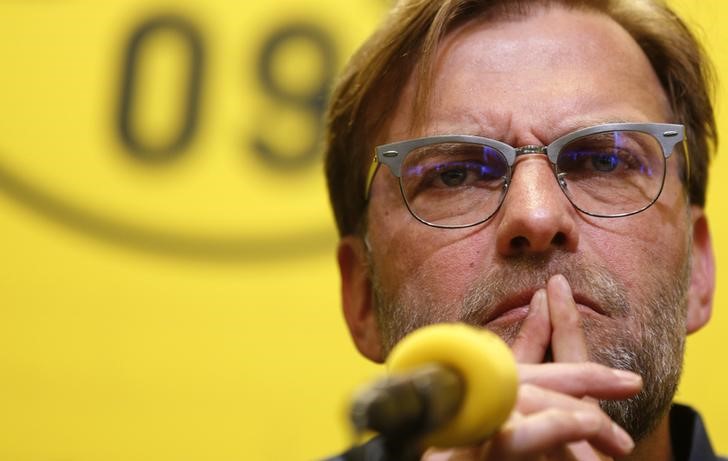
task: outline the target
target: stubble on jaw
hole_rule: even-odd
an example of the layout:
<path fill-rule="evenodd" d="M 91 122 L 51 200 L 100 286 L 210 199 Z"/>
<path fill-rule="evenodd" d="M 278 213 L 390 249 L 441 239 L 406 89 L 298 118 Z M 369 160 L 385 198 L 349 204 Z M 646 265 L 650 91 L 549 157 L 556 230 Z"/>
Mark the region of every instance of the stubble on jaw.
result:
<path fill-rule="evenodd" d="M 599 402 L 603 409 L 614 421 L 628 431 L 635 441 L 639 441 L 651 432 L 669 409 L 680 379 L 684 349 L 690 254 L 685 255 L 682 266 L 676 271 L 657 269 L 646 276 L 645 286 L 639 300 L 627 300 L 625 288 L 606 271 L 572 254 L 553 253 L 549 256 L 528 255 L 510 259 L 508 264 L 494 269 L 480 277 L 462 297 L 444 303 L 434 300 L 424 283 L 409 283 L 396 293 L 389 293 L 381 283 L 370 257 L 370 274 L 378 326 L 386 355 L 406 334 L 429 324 L 448 322 L 462 322 L 482 327 L 497 303 L 516 293 L 543 287 L 553 275 L 564 274 L 575 293 L 582 293 L 598 304 L 604 315 L 582 315 L 582 324 L 591 360 L 614 368 L 633 371 L 643 376 L 644 388 L 638 395 L 627 400 Z M 522 321 L 491 329 L 510 345 L 517 337 Z"/>

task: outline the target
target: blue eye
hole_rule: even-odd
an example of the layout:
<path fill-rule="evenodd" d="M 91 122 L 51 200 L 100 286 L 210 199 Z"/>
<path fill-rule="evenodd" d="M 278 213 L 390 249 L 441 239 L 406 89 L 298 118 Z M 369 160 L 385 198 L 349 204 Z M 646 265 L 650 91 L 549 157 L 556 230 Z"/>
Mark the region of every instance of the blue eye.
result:
<path fill-rule="evenodd" d="M 620 152 L 612 150 L 596 149 L 575 149 L 563 152 L 559 157 L 558 164 L 560 170 L 574 174 L 605 173 L 611 173 L 628 169 L 635 166 L 631 164 L 634 159 L 630 160 L 631 156 L 625 152 Z"/>
<path fill-rule="evenodd" d="M 440 174 L 440 178 L 445 185 L 451 187 L 462 185 L 465 181 L 467 177 L 467 171 L 463 168 L 458 168 L 456 169 L 450 169 Z"/>
<path fill-rule="evenodd" d="M 438 173 L 439 180 L 447 187 L 455 187 L 465 185 L 472 185 L 480 182 L 497 180 L 501 179 L 504 174 L 502 165 L 498 165 L 484 164 L 479 162 L 472 161 L 468 162 L 451 162 L 437 166 L 433 169 Z"/>
<path fill-rule="evenodd" d="M 595 153 L 590 155 L 589 155 L 592 165 L 596 171 L 603 172 L 610 172 L 615 170 L 619 164 L 619 160 L 618 156 L 612 153 Z"/>
<path fill-rule="evenodd" d="M 465 143 L 444 143 L 429 146 L 410 153 L 403 165 L 403 176 L 405 185 L 412 195 L 421 193 L 425 190 L 450 190 L 477 187 L 492 188 L 493 184 L 502 182 L 508 171 L 508 165 L 506 160 L 500 152 L 488 146 Z"/>

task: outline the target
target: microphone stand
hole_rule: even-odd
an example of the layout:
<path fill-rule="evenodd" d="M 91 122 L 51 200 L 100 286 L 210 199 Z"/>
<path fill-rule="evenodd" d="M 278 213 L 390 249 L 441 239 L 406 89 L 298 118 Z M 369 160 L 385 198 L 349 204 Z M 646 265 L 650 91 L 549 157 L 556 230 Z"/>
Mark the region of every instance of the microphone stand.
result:
<path fill-rule="evenodd" d="M 423 453 L 423 451 L 416 440 L 411 440 L 405 441 L 382 437 L 380 436 L 363 445 L 355 447 L 343 454 L 341 459 L 345 461 L 420 461 Z"/>

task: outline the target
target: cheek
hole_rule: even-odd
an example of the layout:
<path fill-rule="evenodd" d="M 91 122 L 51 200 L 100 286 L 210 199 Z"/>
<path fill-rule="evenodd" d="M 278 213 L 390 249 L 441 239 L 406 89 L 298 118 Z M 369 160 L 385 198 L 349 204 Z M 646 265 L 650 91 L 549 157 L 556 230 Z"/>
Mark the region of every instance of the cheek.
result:
<path fill-rule="evenodd" d="M 405 207 L 397 188 L 396 195 L 382 189 L 380 198 L 387 198 L 389 202 L 379 201 L 370 203 L 369 226 L 369 236 L 374 262 L 382 285 L 391 290 L 405 290 L 417 296 L 426 296 L 435 302 L 451 302 L 462 297 L 468 287 L 484 268 L 484 262 L 493 257 L 494 245 L 492 235 L 488 246 L 489 228 L 455 230 L 434 228 L 417 221 Z M 393 204 L 394 197 L 399 201 Z M 383 203 L 390 203 L 386 208 Z"/>
<path fill-rule="evenodd" d="M 429 228 L 418 222 L 405 232 L 395 233 L 388 242 L 378 247 L 382 252 L 374 250 L 376 257 L 375 263 L 380 271 L 381 276 L 387 276 L 387 280 L 382 282 L 397 289 L 410 289 L 415 294 L 419 290 L 436 302 L 458 299 L 476 277 L 482 265 L 481 261 L 485 258 L 478 249 L 464 240 L 453 240 L 451 234 L 457 231 Z M 374 248 L 376 244 L 372 242 Z"/>
<path fill-rule="evenodd" d="M 600 221 L 590 221 L 583 231 L 580 241 L 583 245 L 582 252 L 595 255 L 594 263 L 602 265 L 626 287 L 633 297 L 639 299 L 646 288 L 659 282 L 656 278 L 673 277 L 682 266 L 689 253 L 687 247 L 687 236 L 690 231 L 682 191 L 667 185 L 660 200 L 647 210 L 633 216 Z"/>

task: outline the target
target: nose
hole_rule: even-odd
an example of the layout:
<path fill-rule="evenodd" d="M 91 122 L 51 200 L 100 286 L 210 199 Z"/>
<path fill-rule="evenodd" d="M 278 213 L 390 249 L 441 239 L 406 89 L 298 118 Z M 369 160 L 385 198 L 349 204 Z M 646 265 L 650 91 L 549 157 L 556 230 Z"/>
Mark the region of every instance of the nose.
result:
<path fill-rule="evenodd" d="M 496 241 L 497 249 L 502 256 L 545 253 L 559 249 L 573 252 L 578 246 L 578 234 L 576 222 L 576 211 L 559 187 L 547 158 L 542 155 L 529 155 L 519 158 L 516 163 L 510 185 L 501 210 L 502 215 L 498 223 Z"/>

